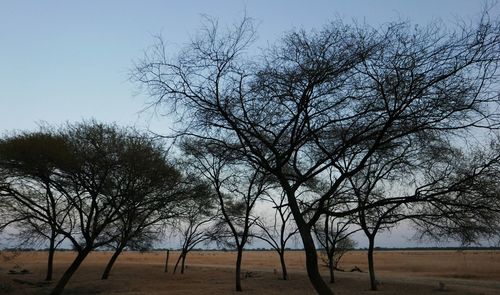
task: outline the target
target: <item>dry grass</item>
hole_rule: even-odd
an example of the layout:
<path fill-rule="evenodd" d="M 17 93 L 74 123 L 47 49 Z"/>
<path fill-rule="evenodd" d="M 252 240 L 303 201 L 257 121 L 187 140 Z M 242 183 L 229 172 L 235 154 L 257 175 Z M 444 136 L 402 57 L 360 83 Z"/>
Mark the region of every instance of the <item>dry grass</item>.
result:
<path fill-rule="evenodd" d="M 500 281 L 500 251 L 389 251 L 381 251 L 374 254 L 376 270 L 383 274 L 392 274 L 396 273 L 401 274 L 431 277 L 444 277 L 471 278 L 485 280 L 493 280 Z M 367 269 L 366 254 L 363 252 L 353 252 L 348 254 L 342 264 L 347 268 L 353 265 L 357 265 L 363 269 Z"/>
<path fill-rule="evenodd" d="M 186 275 L 172 275 L 171 271 L 178 253 L 170 252 L 170 274 L 163 273 L 165 252 L 139 253 L 125 252 L 118 260 L 108 281 L 100 281 L 100 275 L 111 253 L 107 252 L 97 252 L 90 255 L 67 286 L 66 294 L 233 294 L 234 266 L 235 252 L 192 252 L 188 257 Z M 376 252 L 375 257 L 376 266 L 381 284 L 379 294 L 443 294 L 443 287 L 447 294 L 500 294 L 500 251 L 392 251 L 390 252 Z M 250 251 L 244 253 L 243 272 L 251 272 L 252 276 L 243 280 L 244 294 L 314 294 L 305 274 L 304 265 L 305 259 L 303 253 L 298 251 L 288 252 L 286 257 L 290 272 L 291 281 L 281 281 L 279 274 L 279 262 L 274 252 L 256 252 Z M 0 259 L 0 294 L 48 294 L 53 284 L 49 285 L 39 284 L 44 279 L 46 252 L 27 252 L 7 261 Z M 337 294 L 373 294 L 368 288 L 368 275 L 363 273 L 337 272 L 337 282 L 332 285 Z M 345 256 L 341 267 L 348 270 L 357 265 L 363 270 L 367 269 L 365 252 L 352 252 Z M 55 277 L 58 278 L 74 257 L 74 252 L 58 252 L 56 256 Z M 9 275 L 8 271 L 15 268 L 19 270 L 26 269 L 31 273 L 22 275 Z"/>

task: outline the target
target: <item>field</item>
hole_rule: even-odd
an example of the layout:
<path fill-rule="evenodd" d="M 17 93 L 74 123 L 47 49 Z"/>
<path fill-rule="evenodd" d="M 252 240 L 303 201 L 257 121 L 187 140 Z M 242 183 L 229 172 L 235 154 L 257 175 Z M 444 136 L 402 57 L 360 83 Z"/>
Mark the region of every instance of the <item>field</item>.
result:
<path fill-rule="evenodd" d="M 332 285 L 338 295 L 363 294 L 480 294 L 487 295 L 500 294 L 500 251 L 381 251 L 375 253 L 375 261 L 380 283 L 380 292 L 369 291 L 369 287 L 365 252 L 357 251 L 346 255 L 341 266 L 346 272 L 336 272 L 337 282 Z M 96 252 L 90 255 L 67 286 L 65 294 L 229 294 L 234 294 L 234 275 L 233 266 L 235 258 L 235 252 L 190 252 L 185 275 L 172 274 L 173 264 L 178 255 L 177 251 L 170 253 L 169 272 L 164 274 L 165 252 L 150 252 L 146 253 L 126 252 L 118 260 L 108 281 L 100 281 L 100 275 L 111 253 L 107 252 Z M 249 251 L 244 253 L 243 270 L 243 294 L 315 294 L 308 281 L 304 266 L 305 259 L 303 253 L 299 251 L 288 252 L 286 258 L 290 273 L 290 281 L 283 281 L 280 277 L 279 262 L 275 253 L 270 251 Z M 4 253 L 0 259 L 0 294 L 48 294 L 54 283 L 48 284 L 43 282 L 44 277 L 46 252 L 23 252 L 21 253 Z M 55 279 L 59 277 L 75 255 L 71 252 L 57 252 L 55 263 Z M 8 274 L 12 270 L 18 273 L 24 269 L 30 272 L 25 274 Z M 355 266 L 359 267 L 363 272 L 348 272 Z M 323 269 L 326 278 L 327 270 Z"/>

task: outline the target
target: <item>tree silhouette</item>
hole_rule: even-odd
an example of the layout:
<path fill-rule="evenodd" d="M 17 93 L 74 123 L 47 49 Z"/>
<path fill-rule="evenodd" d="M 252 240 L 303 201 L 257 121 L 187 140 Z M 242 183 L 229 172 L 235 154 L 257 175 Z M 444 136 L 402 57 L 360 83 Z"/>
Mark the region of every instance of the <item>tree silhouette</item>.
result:
<path fill-rule="evenodd" d="M 330 276 L 330 284 L 335 282 L 334 270 L 338 269 L 338 265 L 344 254 L 353 249 L 356 245 L 355 241 L 349 237 L 360 229 L 351 229 L 354 221 L 347 219 L 344 220 L 326 215 L 313 228 L 317 240 L 320 246 L 324 251 L 323 261 L 325 262 L 328 267 Z"/>
<path fill-rule="evenodd" d="M 185 261 L 188 253 L 201 243 L 207 242 L 211 240 L 213 236 L 210 227 L 214 221 L 218 218 L 218 214 L 216 210 L 217 195 L 211 190 L 209 184 L 198 181 L 192 180 L 189 186 L 189 192 L 186 205 L 186 209 L 180 217 L 178 223 L 176 226 L 182 240 L 182 247 L 181 252 L 173 270 L 174 275 L 180 262 L 181 266 L 180 272 L 183 274 L 185 269 Z"/>
<path fill-rule="evenodd" d="M 209 182 L 217 197 L 220 215 L 214 226 L 213 237 L 217 242 L 223 242 L 236 247 L 237 252 L 235 276 L 236 291 L 242 291 L 241 280 L 241 266 L 243 251 L 251 235 L 250 229 L 255 222 L 252 212 L 257 201 L 266 194 L 271 184 L 269 177 L 258 168 L 249 165 L 236 154 L 220 148 L 219 143 L 199 140 L 192 141 L 186 140 L 182 146 L 186 155 L 192 159 L 192 164 L 201 176 Z"/>
<path fill-rule="evenodd" d="M 147 135 L 131 134 L 123 139 L 124 149 L 120 156 L 120 166 L 113 170 L 112 185 L 124 201 L 119 203 L 117 217 L 113 224 L 104 231 L 104 239 L 111 239 L 110 244 L 115 250 L 102 275 L 101 279 L 107 279 L 114 263 L 125 247 L 142 248 L 149 244 L 159 236 L 163 223 L 180 216 L 185 209 L 186 189 L 183 184 L 182 175 L 175 167 L 167 163 L 165 154 L 161 145 Z"/>
<path fill-rule="evenodd" d="M 275 210 L 273 222 L 269 222 L 262 218 L 258 218 L 255 223 L 256 226 L 260 228 L 260 232 L 256 233 L 254 237 L 264 241 L 274 249 L 279 255 L 282 272 L 282 280 L 288 280 L 288 273 L 285 261 L 285 252 L 287 248 L 286 246 L 288 242 L 293 236 L 297 234 L 298 230 L 293 223 L 291 212 L 286 204 L 286 196 L 281 193 L 277 199 L 271 194 L 266 198 L 263 199 L 272 203 Z"/>
<path fill-rule="evenodd" d="M 124 218 L 126 205 L 153 194 L 145 194 L 145 188 L 155 191 L 155 196 L 160 196 L 154 205 L 159 210 L 167 210 L 166 203 L 172 202 L 172 190 L 179 175 L 175 169 L 165 163 L 163 155 L 149 139 L 139 137 L 137 133 L 111 125 L 92 122 L 68 125 L 58 131 L 48 132 L 28 133 L 3 140 L 0 144 L 0 165 L 2 172 L 2 201 L 7 200 L 8 205 L 15 205 L 15 212 L 21 219 L 21 225 L 28 225 L 41 234 L 50 233 L 51 241 L 53 236 L 59 236 L 68 240 L 77 252 L 77 256 L 59 280 L 51 294 L 61 294 L 66 284 L 87 256 L 93 249 L 104 246 L 117 239 L 116 235 L 108 234 L 115 231 L 118 222 Z M 139 208 L 133 224 L 141 223 L 140 215 Z M 49 255 L 49 274 L 51 267 L 51 255 Z M 50 243 L 52 256 L 54 247 Z M 146 171 L 142 165 L 148 165 Z"/>
<path fill-rule="evenodd" d="M 196 38 L 181 51 L 177 58 L 170 58 L 161 39 L 137 64 L 132 75 L 150 94 L 152 106 L 172 106 L 187 125 L 178 135 L 206 138 L 219 143 L 220 148 L 242 154 L 256 167 L 273 175 L 285 193 L 304 246 L 308 277 L 319 294 L 333 294 L 319 273 L 312 228 L 323 214 L 340 214 L 335 205 L 330 203 L 348 178 L 360 172 L 378 151 L 383 150 L 388 154 L 399 155 L 401 150 L 423 138 L 441 138 L 459 144 L 459 135 L 480 128 L 492 128 L 498 125 L 498 116 L 494 110 L 497 105 L 500 33 L 499 24 L 485 13 L 475 26 L 464 26 L 453 32 L 437 25 L 415 27 L 407 23 L 390 23 L 379 29 L 333 22 L 318 31 L 308 32 L 298 30 L 288 33 L 276 44 L 255 57 L 246 52 L 255 36 L 251 21 L 247 18 L 226 31 L 220 29 L 215 21 L 208 20 Z M 305 201 L 301 193 L 308 182 L 318 178 L 327 179 L 332 185 L 320 194 L 308 194 Z M 372 203 L 370 207 L 384 206 L 392 201 L 386 199 Z M 353 208 L 341 214 L 352 214 L 360 209 Z M 347 165 L 338 165 L 347 159 Z"/>
<path fill-rule="evenodd" d="M 0 168 L 3 172 L 4 178 L 1 190 L 2 191 L 3 207 L 7 212 L 8 220 L 6 224 L 17 223 L 20 237 L 24 237 L 27 242 L 39 238 L 49 241 L 46 281 L 52 280 L 53 272 L 53 260 L 56 247 L 65 238 L 61 238 L 60 229 L 64 228 L 66 232 L 71 232 L 73 227 L 70 214 L 72 206 L 66 202 L 64 197 L 68 193 L 65 187 L 65 180 L 61 178 L 59 168 L 67 163 L 70 157 L 68 146 L 62 137 L 49 131 L 44 132 L 22 133 L 5 138 L 0 141 Z"/>

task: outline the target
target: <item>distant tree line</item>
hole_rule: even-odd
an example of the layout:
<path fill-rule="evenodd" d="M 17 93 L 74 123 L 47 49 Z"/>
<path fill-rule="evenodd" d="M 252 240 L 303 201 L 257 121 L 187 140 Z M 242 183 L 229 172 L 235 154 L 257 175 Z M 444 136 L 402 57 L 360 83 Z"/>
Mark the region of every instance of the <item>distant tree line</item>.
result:
<path fill-rule="evenodd" d="M 497 238 L 500 231 L 500 139 L 497 131 L 500 126 L 499 101 L 500 23 L 485 12 L 475 26 L 463 26 L 453 32 L 434 25 L 415 27 L 406 22 L 390 23 L 379 29 L 333 22 L 316 31 L 295 30 L 288 33 L 278 42 L 253 57 L 248 53 L 256 34 L 251 19 L 246 18 L 227 30 L 220 29 L 216 20 L 207 18 L 199 34 L 176 56 L 169 55 L 161 38 L 132 69 L 132 79 L 147 91 L 155 108 L 170 108 L 182 124 L 179 132 L 171 135 L 175 140 L 174 152 L 169 152 L 158 138 L 133 129 L 91 121 L 4 136 L 0 141 L 0 206 L 2 227 L 16 227 L 20 240 L 30 243 L 41 241 L 49 245 L 46 280 L 52 280 L 54 250 L 65 240 L 78 254 L 57 283 L 51 294 L 61 294 L 69 280 L 90 252 L 97 249 L 114 249 L 101 279 L 107 279 L 114 263 L 124 249 L 147 249 L 165 236 L 175 233 L 181 241 L 181 252 L 174 269 L 184 273 L 187 254 L 201 244 L 211 243 L 236 251 L 235 289 L 242 292 L 241 269 L 244 250 L 253 238 L 267 242 L 279 255 L 283 281 L 288 279 L 285 258 L 287 243 L 298 234 L 305 252 L 308 277 L 318 294 L 333 294 L 332 286 L 324 281 L 319 272 L 320 260 L 328 267 L 331 284 L 343 253 L 355 247 L 351 234 L 360 231 L 367 236 L 370 288 L 378 289 L 373 256 L 377 234 L 406 220 L 412 223 L 422 237 L 457 239 L 464 244 L 472 244 L 486 238 Z M 263 205 L 272 215 L 256 209 Z"/>

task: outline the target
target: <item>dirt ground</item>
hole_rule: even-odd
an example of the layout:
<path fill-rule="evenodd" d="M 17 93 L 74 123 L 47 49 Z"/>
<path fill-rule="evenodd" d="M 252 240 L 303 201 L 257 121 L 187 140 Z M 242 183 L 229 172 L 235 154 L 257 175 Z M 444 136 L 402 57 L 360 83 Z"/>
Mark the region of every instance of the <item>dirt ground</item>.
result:
<path fill-rule="evenodd" d="M 369 291 L 369 285 L 365 252 L 357 251 L 346 255 L 340 266 L 347 272 L 336 272 L 337 283 L 331 285 L 336 294 L 342 295 L 361 294 L 442 294 L 487 295 L 500 294 L 500 251 L 381 251 L 374 254 L 380 288 L 378 292 Z M 110 252 L 95 252 L 89 256 L 67 286 L 65 294 L 212 294 L 237 294 L 234 290 L 234 252 L 191 252 L 187 259 L 187 267 L 185 275 L 171 273 L 179 252 L 170 252 L 169 272 L 164 274 L 165 252 L 152 252 L 146 253 L 126 252 L 118 260 L 108 280 L 100 281 L 100 275 L 111 254 Z M 305 261 L 303 253 L 299 251 L 287 252 L 286 258 L 290 274 L 290 281 L 283 281 L 280 276 L 279 261 L 274 251 L 249 251 L 244 253 L 243 273 L 248 275 L 242 282 L 244 292 L 239 294 L 285 294 L 289 295 L 315 294 L 307 278 L 304 265 Z M 4 253 L 0 259 L 0 294 L 48 294 L 55 283 L 43 283 L 47 253 L 43 252 L 24 252 L 22 253 Z M 55 264 L 55 279 L 57 280 L 76 254 L 69 252 L 57 252 Z M 359 267 L 364 273 L 348 271 L 355 266 Z M 8 274 L 11 270 L 17 273 L 27 270 L 26 274 Z M 328 271 L 324 267 L 325 280 Z"/>

